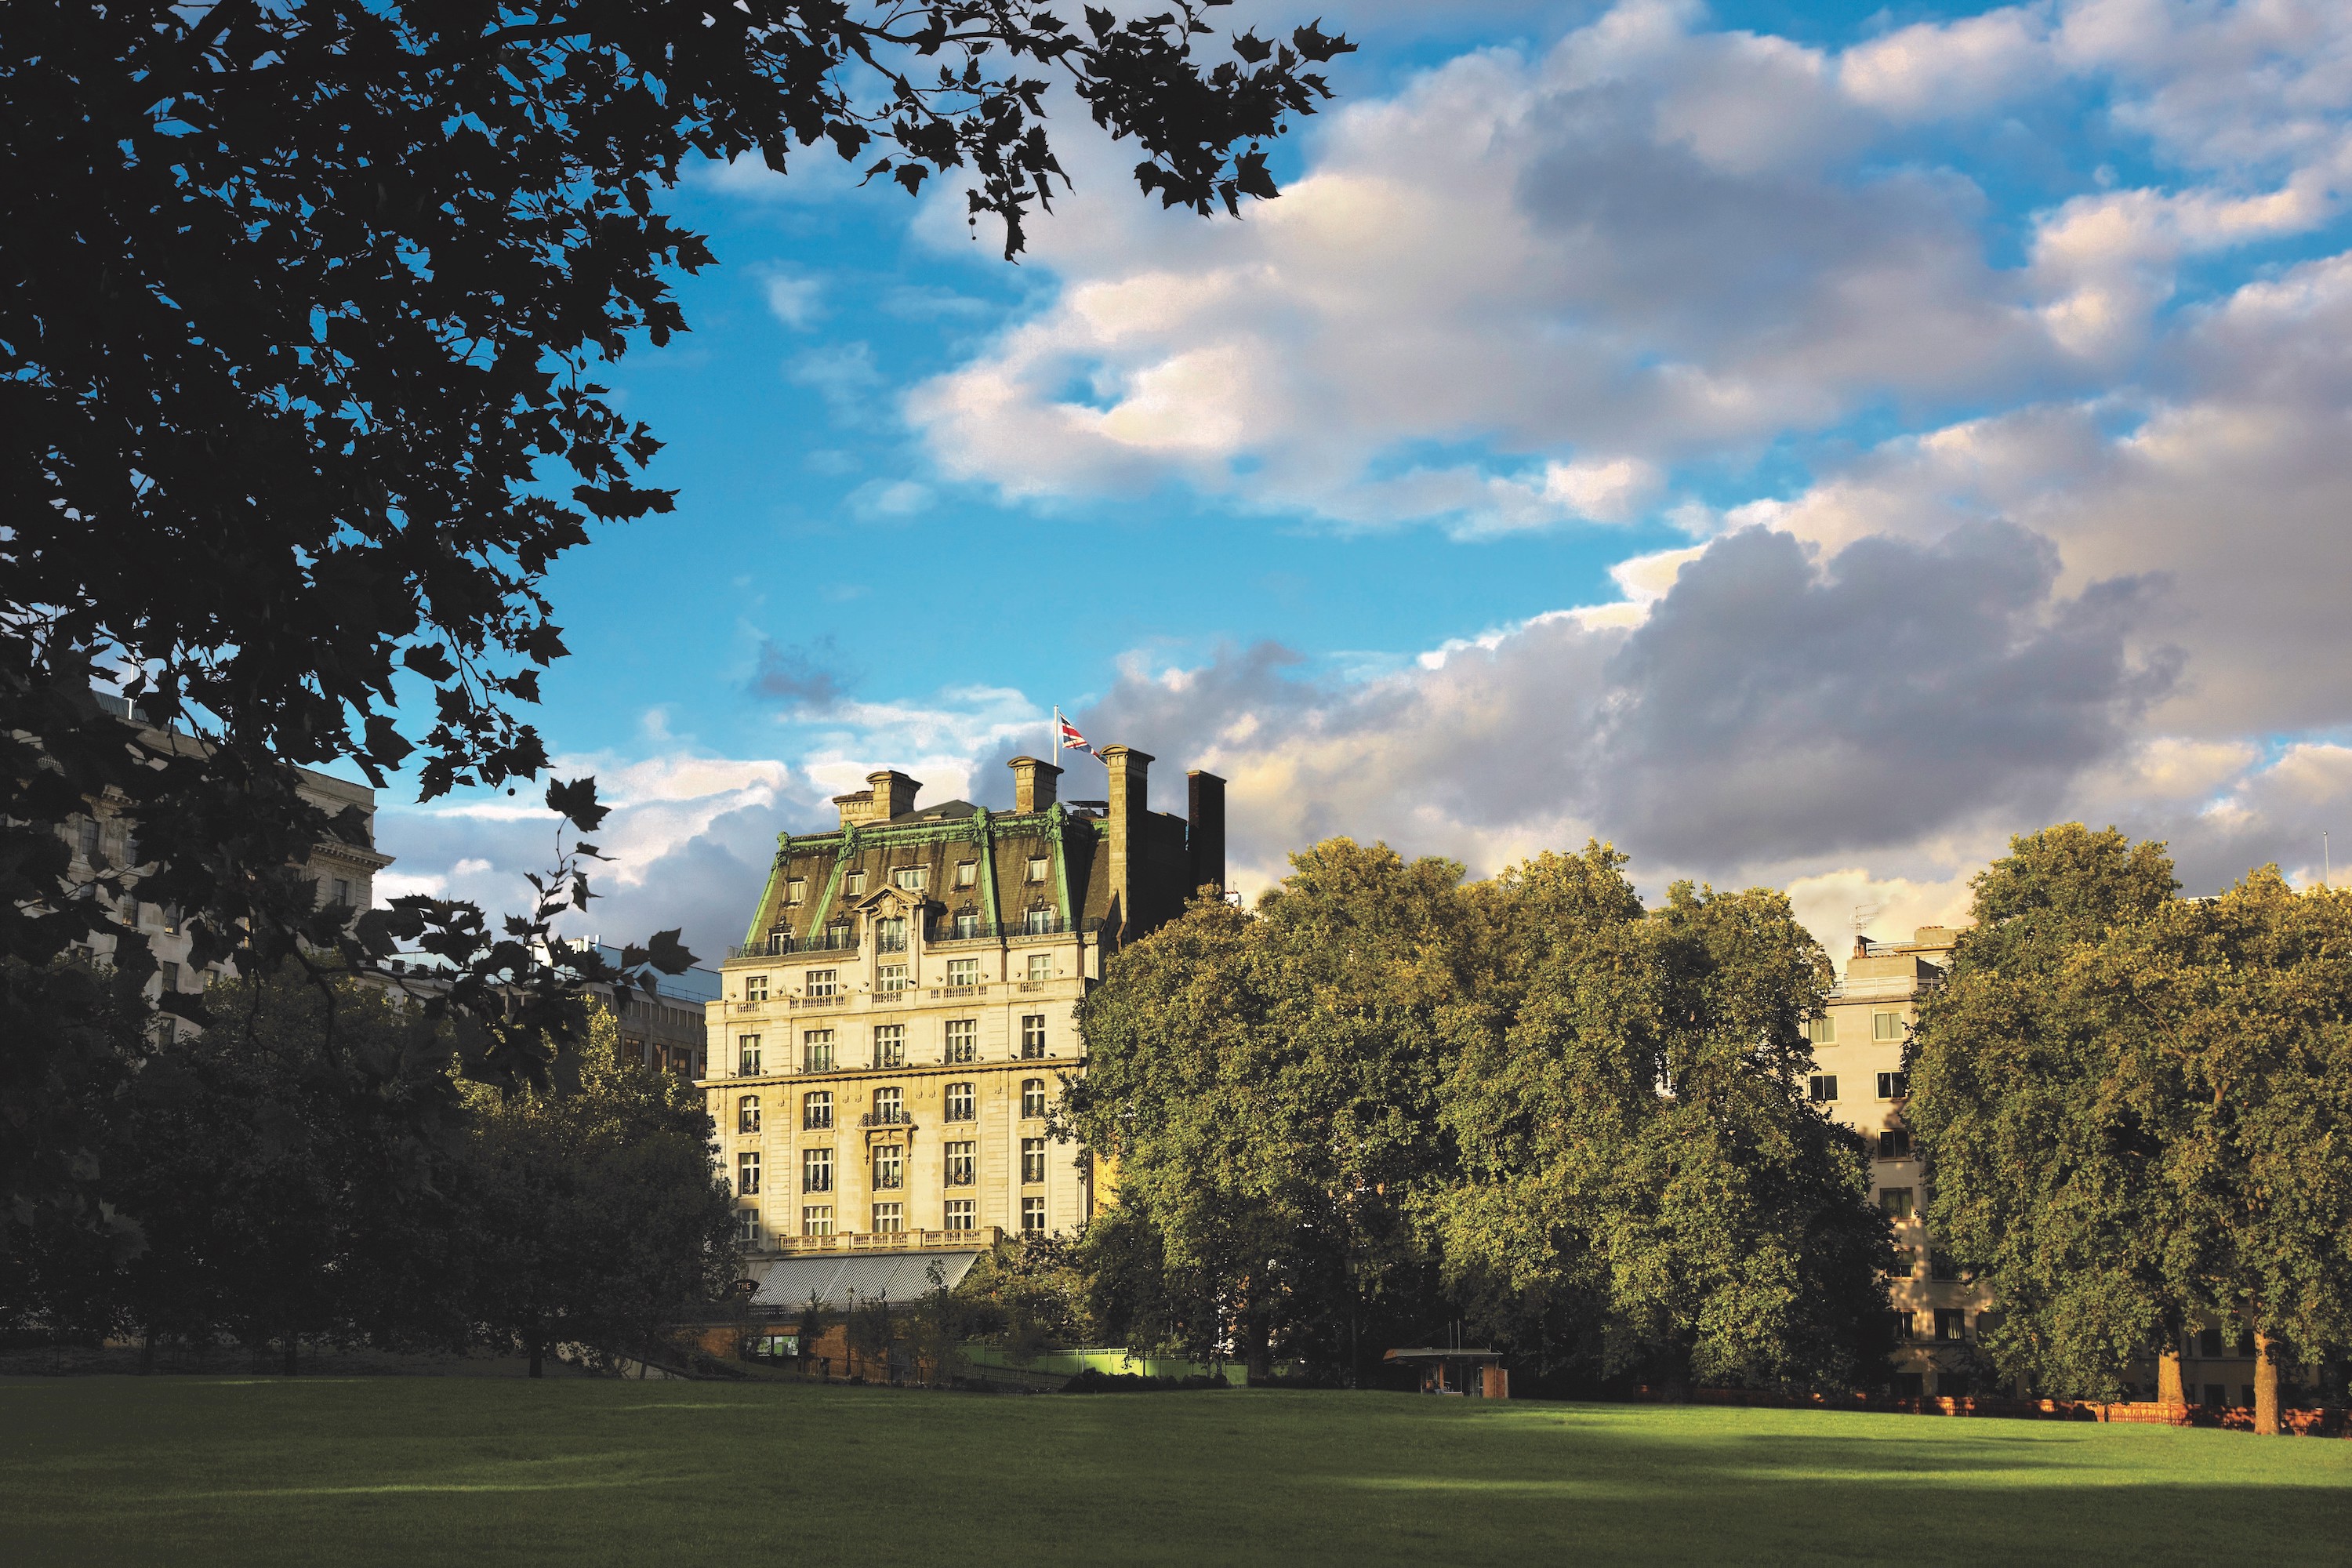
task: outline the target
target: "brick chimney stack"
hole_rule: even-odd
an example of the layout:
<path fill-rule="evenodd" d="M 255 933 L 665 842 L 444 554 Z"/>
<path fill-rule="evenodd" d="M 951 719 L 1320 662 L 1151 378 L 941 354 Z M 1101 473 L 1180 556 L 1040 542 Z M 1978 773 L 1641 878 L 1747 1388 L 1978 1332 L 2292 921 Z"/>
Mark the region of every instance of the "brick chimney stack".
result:
<path fill-rule="evenodd" d="M 1046 811 L 1057 800 L 1058 780 L 1063 769 L 1028 755 L 1011 759 L 1008 766 L 1014 772 L 1016 783 L 1015 812 L 1024 814 Z"/>
<path fill-rule="evenodd" d="M 1225 885 L 1225 780 L 1206 771 L 1194 770 L 1188 772 L 1188 847 L 1191 885 L 1185 891 L 1188 899 L 1204 886 L 1213 887 L 1222 894 Z"/>
<path fill-rule="evenodd" d="M 1123 941 L 1129 931 L 1139 931 L 1138 899 L 1145 816 L 1148 810 L 1148 771 L 1152 756 L 1121 743 L 1103 747 L 1099 753 L 1107 767 L 1108 789 L 1108 837 L 1110 889 L 1117 907 L 1116 920 Z"/>

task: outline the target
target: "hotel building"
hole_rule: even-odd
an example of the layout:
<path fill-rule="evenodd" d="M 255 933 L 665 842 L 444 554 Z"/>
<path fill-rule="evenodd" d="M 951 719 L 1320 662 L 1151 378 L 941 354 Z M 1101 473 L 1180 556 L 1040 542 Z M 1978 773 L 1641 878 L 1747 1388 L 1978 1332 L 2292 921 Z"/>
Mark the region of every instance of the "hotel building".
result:
<path fill-rule="evenodd" d="M 704 1079 L 760 1304 L 789 1308 L 814 1292 L 838 1305 L 853 1291 L 909 1300 L 936 1260 L 952 1283 L 1003 1233 L 1053 1234 L 1080 1226 L 1106 1196 L 1091 1153 L 1051 1137 L 1048 1118 L 1066 1084 L 1084 1069 L 1075 1008 L 1111 952 L 1179 913 L 1195 890 L 1223 886 L 1223 780 L 1190 773 L 1187 817 L 1149 809 L 1147 753 L 1106 746 L 1107 801 L 1058 800 L 1059 768 L 1030 757 L 1014 759 L 1015 806 L 998 814 L 961 800 L 919 807 L 919 784 L 897 771 L 870 774 L 868 791 L 836 797 L 836 829 L 782 839 L 744 942 L 723 963 L 720 997 L 707 1005 L 710 1058 Z"/>

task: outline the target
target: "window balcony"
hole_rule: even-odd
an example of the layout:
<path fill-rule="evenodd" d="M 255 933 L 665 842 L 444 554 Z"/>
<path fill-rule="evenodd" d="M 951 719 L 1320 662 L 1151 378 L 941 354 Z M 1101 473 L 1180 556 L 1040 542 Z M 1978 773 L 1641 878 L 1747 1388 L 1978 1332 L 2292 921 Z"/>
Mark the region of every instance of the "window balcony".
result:
<path fill-rule="evenodd" d="M 891 1251 L 985 1250 L 992 1247 L 1005 1234 L 1001 1226 L 988 1226 L 971 1230 L 908 1230 L 898 1232 L 838 1234 L 825 1237 L 779 1237 L 771 1241 L 772 1249 L 782 1253 L 843 1253 Z"/>
<path fill-rule="evenodd" d="M 860 1125 L 866 1128 L 898 1126 L 912 1127 L 913 1123 L 912 1116 L 903 1109 L 871 1111 L 861 1116 Z"/>

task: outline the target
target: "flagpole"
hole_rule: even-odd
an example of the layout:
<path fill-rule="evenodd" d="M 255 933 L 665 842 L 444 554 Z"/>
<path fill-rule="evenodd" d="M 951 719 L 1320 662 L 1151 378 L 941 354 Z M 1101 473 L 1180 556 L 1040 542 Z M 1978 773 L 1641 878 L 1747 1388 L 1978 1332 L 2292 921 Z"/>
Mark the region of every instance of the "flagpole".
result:
<path fill-rule="evenodd" d="M 1058 771 L 1061 747 L 1062 727 L 1062 719 L 1057 704 L 1053 709 L 1053 730 L 1054 748 L 1053 756 L 1054 763 Z"/>

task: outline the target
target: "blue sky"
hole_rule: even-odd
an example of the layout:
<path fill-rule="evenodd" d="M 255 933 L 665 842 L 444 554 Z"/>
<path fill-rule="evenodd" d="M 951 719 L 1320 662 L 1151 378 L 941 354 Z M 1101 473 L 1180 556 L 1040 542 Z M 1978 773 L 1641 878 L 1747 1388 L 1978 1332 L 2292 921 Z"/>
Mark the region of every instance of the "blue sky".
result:
<path fill-rule="evenodd" d="M 1331 73 L 1340 99 L 1283 147 L 1286 195 L 1235 222 L 1158 213 L 1083 121 L 1060 128 L 1077 188 L 1016 268 L 966 231 L 952 189 L 919 201 L 855 187 L 837 167 L 694 170 L 674 197 L 721 264 L 679 284 L 693 332 L 625 359 L 611 382 L 668 443 L 653 477 L 679 492 L 674 515 L 599 532 L 549 583 L 571 646 L 539 718 L 552 750 L 619 798 L 605 931 L 680 923 L 707 950 L 740 929 L 776 831 L 824 826 L 827 797 L 883 765 L 993 804 L 1008 794 L 1003 758 L 1044 745 L 1051 706 L 1159 756 L 1163 805 L 1194 764 L 1232 777 L 1236 870 L 1258 886 L 1314 837 L 1342 831 L 1491 870 L 1537 848 L 1612 838 L 1653 889 L 1675 875 L 1785 886 L 1827 941 L 1862 908 L 1881 936 L 1959 910 L 1967 876 L 2016 831 L 2077 816 L 2167 837 L 2200 887 L 2271 858 L 2303 871 L 2352 778 L 2347 693 L 2328 633 L 2346 588 L 2346 394 L 2352 385 L 2352 17 L 2342 5 L 2102 0 L 2011 7 L 1360 3 L 1325 12 L 1364 44 Z M 392 892 L 420 887 L 512 904 L 547 825 L 505 799 L 404 805 L 381 817 Z M 1309 15 L 1248 0 L 1226 15 L 1267 31 Z"/>

